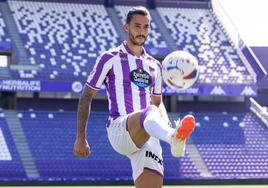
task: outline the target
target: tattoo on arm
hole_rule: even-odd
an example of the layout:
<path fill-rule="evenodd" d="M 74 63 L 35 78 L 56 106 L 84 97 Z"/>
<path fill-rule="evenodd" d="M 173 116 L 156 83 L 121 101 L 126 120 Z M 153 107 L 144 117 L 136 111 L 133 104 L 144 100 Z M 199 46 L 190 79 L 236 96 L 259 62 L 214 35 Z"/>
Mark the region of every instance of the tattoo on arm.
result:
<path fill-rule="evenodd" d="M 77 121 L 77 137 L 81 138 L 82 139 L 86 139 L 86 133 L 87 123 L 89 116 L 91 107 L 91 103 L 95 94 L 95 91 L 90 91 L 92 90 L 88 88 L 84 88 L 83 92 L 79 100 L 78 108 Z"/>

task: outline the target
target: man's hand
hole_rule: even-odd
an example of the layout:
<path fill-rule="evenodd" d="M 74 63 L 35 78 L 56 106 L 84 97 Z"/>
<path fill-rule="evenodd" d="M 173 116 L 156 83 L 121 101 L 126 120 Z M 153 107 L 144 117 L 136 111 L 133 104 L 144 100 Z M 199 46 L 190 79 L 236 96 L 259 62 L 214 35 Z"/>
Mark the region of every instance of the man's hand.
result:
<path fill-rule="evenodd" d="M 74 142 L 74 147 L 73 151 L 75 156 L 82 157 L 89 157 L 91 153 L 89 144 L 88 143 L 86 139 L 84 140 L 76 139 L 75 144 Z"/>
<path fill-rule="evenodd" d="M 73 151 L 75 156 L 82 157 L 88 157 L 91 153 L 89 145 L 86 138 L 86 130 L 88 119 L 90 113 L 91 105 L 93 98 L 97 92 L 97 90 L 92 89 L 92 88 L 85 85 L 81 96 L 79 100 L 78 111 L 77 123 L 77 127 L 76 142 L 75 140 Z"/>

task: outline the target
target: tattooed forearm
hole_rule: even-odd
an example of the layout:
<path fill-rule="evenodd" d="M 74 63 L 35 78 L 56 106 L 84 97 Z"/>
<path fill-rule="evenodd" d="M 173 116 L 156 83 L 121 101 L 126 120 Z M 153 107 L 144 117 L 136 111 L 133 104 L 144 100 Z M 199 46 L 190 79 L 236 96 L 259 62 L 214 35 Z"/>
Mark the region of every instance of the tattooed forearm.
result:
<path fill-rule="evenodd" d="M 89 116 L 91 107 L 91 103 L 94 95 L 94 91 L 93 93 L 88 90 L 88 88 L 85 88 L 79 100 L 78 108 L 77 123 L 77 137 L 81 138 L 82 139 L 86 139 L 86 133 L 87 123 Z"/>

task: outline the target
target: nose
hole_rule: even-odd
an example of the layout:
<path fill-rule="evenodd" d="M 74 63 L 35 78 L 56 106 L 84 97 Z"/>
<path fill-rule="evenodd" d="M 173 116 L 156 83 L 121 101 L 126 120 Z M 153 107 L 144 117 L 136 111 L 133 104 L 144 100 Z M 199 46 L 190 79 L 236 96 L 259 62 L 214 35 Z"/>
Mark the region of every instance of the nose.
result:
<path fill-rule="evenodd" d="M 146 30 L 145 28 L 141 27 L 140 29 L 139 27 L 138 34 L 141 35 L 145 35 L 147 31 Z"/>
<path fill-rule="evenodd" d="M 146 32 L 145 29 L 140 29 L 138 33 L 138 37 L 139 36 L 145 37 L 146 36 Z"/>

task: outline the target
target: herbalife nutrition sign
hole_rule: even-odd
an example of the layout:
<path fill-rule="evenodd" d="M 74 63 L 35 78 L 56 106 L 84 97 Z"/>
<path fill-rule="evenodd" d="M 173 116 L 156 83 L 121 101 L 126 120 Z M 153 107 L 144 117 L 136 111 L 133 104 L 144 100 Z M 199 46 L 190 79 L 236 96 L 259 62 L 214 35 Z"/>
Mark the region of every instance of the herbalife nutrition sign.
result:
<path fill-rule="evenodd" d="M 30 80 L 0 80 L 0 90 L 5 91 L 30 91 L 32 92 L 37 91 L 41 91 L 41 86 L 40 81 Z"/>
<path fill-rule="evenodd" d="M 80 93 L 82 90 L 83 86 L 81 82 L 77 81 L 71 82 L 72 81 L 67 81 L 37 80 L 16 80 L 9 79 L 5 80 L 0 80 L 0 91 L 7 91 L 34 92 L 67 92 Z"/>

